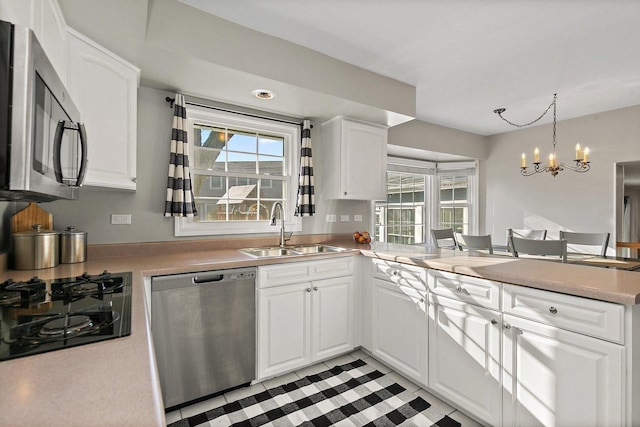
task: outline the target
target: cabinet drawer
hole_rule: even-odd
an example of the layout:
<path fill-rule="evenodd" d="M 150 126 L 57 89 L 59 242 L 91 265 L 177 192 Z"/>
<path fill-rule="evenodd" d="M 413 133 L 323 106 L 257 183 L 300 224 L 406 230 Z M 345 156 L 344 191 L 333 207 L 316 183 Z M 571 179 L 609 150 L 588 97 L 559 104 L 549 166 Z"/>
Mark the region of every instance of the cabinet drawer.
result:
<path fill-rule="evenodd" d="M 488 280 L 451 273 L 433 270 L 429 270 L 427 277 L 427 282 L 431 292 L 457 300 L 477 305 L 495 310 L 500 310 L 500 299 L 501 283 Z"/>
<path fill-rule="evenodd" d="M 426 291 L 426 269 L 389 261 L 373 259 L 373 273 L 374 277 L 403 286 L 409 286 L 419 290 Z"/>
<path fill-rule="evenodd" d="M 279 264 L 262 266 L 258 267 L 258 284 L 259 288 L 263 288 L 303 282 L 322 279 L 347 276 L 353 274 L 354 262 L 353 256 L 313 261 L 294 262 Z"/>
<path fill-rule="evenodd" d="M 513 285 L 505 284 L 503 302 L 504 312 L 510 314 L 590 336 L 603 339 L 620 344 L 624 344 L 624 309 L 623 305 L 580 297 Z"/>

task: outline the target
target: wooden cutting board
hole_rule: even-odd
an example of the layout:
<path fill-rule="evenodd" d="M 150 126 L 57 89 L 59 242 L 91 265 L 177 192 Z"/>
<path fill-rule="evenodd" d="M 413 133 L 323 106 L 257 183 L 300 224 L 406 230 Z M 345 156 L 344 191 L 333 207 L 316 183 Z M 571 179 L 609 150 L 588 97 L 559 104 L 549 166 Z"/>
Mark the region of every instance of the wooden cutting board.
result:
<path fill-rule="evenodd" d="M 13 215 L 11 221 L 11 227 L 12 233 L 32 230 L 32 226 L 35 224 L 41 224 L 43 230 L 53 230 L 53 219 L 52 214 L 41 208 L 34 202 L 29 202 L 29 206 Z"/>

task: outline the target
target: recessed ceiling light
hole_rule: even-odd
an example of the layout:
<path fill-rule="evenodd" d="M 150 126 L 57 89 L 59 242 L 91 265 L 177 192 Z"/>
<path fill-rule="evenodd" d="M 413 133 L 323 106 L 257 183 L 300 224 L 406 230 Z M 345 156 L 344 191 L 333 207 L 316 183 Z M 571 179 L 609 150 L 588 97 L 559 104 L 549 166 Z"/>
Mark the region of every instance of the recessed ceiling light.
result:
<path fill-rule="evenodd" d="M 268 89 L 257 89 L 252 91 L 252 94 L 259 99 L 261 99 L 268 100 L 273 98 L 276 96 L 274 92 Z"/>

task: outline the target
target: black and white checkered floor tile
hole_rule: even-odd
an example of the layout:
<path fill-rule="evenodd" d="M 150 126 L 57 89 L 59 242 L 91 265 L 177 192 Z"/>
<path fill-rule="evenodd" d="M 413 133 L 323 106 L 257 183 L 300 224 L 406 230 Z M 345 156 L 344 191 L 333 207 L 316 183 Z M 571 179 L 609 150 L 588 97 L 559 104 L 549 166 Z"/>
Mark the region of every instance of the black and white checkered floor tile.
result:
<path fill-rule="evenodd" d="M 441 427 L 460 426 L 458 422 L 436 411 L 430 409 L 431 405 L 421 397 L 415 395 L 363 361 L 359 359 L 353 362 L 341 365 L 259 393 L 173 423 L 168 427 L 207 426 L 337 426 L 341 427 L 384 426 L 437 426 Z"/>

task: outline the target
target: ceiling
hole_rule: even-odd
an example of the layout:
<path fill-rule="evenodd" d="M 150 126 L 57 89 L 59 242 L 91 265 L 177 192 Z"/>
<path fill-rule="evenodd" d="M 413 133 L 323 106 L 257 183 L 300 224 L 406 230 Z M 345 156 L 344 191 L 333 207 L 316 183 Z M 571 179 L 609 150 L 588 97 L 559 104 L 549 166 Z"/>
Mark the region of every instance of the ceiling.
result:
<path fill-rule="evenodd" d="M 506 108 L 505 117 L 516 123 L 526 123 L 538 117 L 552 101 L 554 93 L 558 93 L 558 121 L 640 104 L 640 2 L 612 0 L 487 0 L 483 1 L 461 0 L 405 0 L 383 1 L 357 0 L 237 0 L 233 1 L 179 0 L 184 3 L 238 24 L 309 48 L 357 66 L 416 87 L 416 117 L 421 120 L 487 136 L 515 129 L 492 113 L 498 107 Z M 552 119 L 549 113 L 539 123 L 548 123 Z"/>

